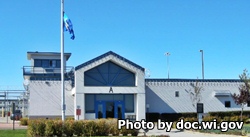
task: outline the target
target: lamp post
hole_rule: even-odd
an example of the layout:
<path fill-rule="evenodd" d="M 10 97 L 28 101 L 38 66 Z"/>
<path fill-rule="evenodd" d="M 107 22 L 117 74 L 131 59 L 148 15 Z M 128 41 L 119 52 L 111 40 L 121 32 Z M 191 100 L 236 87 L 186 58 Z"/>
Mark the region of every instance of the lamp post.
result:
<path fill-rule="evenodd" d="M 204 54 L 202 49 L 201 51 L 200 49 L 202 61 L 202 79 L 204 79 L 204 55 L 202 54 Z"/>
<path fill-rule="evenodd" d="M 168 80 L 169 78 L 169 60 L 170 52 L 167 52 L 163 55 L 167 56 L 167 60 L 168 72 Z"/>

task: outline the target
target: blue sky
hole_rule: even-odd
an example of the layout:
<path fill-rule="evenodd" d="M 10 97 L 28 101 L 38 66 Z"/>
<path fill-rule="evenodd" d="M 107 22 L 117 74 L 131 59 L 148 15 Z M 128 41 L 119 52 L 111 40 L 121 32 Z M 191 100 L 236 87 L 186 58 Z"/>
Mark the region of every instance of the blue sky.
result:
<path fill-rule="evenodd" d="M 111 50 L 124 57 L 145 68 L 150 70 L 150 78 L 167 78 L 167 57 L 163 54 L 170 51 L 169 63 L 170 67 L 170 78 L 201 78 L 201 57 L 200 48 L 204 51 L 205 78 L 210 79 L 237 79 L 244 69 L 250 69 L 249 53 L 250 49 L 250 0 L 244 0 L 237 1 L 233 0 L 126 0 L 65 0 L 65 12 L 73 23 L 76 39 L 71 41 L 69 33 L 65 33 L 65 52 L 70 52 L 72 55 L 68 62 L 67 66 L 76 66 Z M 60 0 L 9 0 L 0 2 L 1 6 L 0 11 L 1 15 L 0 48 L 1 54 L 0 89 L 7 86 L 10 88 L 16 86 L 22 87 L 23 80 L 22 71 L 22 66 L 30 66 L 30 62 L 27 59 L 27 51 L 56 52 L 60 52 Z"/>

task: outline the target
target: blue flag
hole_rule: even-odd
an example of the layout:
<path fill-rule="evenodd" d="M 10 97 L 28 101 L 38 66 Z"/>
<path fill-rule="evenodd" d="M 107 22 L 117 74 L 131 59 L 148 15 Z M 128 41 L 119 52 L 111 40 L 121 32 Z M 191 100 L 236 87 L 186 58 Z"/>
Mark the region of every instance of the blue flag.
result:
<path fill-rule="evenodd" d="M 73 29 L 73 24 L 72 24 L 70 19 L 69 19 L 65 13 L 64 14 L 64 29 L 65 31 L 69 31 L 69 33 L 71 34 L 71 38 L 73 41 L 75 37 Z"/>

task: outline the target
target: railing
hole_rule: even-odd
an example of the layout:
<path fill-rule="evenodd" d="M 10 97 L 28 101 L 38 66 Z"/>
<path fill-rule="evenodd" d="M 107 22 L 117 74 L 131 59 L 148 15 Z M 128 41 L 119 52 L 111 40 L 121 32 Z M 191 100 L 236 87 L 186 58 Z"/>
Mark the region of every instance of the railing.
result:
<path fill-rule="evenodd" d="M 54 68 L 50 67 L 46 68 L 42 67 L 26 66 L 24 66 L 23 69 L 23 75 L 27 75 L 42 74 L 60 74 L 61 72 L 61 68 Z M 70 66 L 66 66 L 65 69 L 65 71 L 63 72 L 68 73 L 74 73 L 74 67 Z"/>

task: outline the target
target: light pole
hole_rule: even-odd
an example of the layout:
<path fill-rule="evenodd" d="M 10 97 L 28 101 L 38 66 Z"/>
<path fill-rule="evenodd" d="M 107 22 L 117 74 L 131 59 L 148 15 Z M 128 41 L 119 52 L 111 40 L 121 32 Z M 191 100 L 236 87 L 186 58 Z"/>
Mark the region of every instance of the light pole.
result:
<path fill-rule="evenodd" d="M 168 80 L 169 78 L 169 60 L 170 52 L 167 52 L 166 51 L 165 56 L 167 56 L 167 60 L 168 72 Z"/>
<path fill-rule="evenodd" d="M 201 54 L 202 62 L 202 79 L 204 79 L 204 59 L 203 50 L 200 50 Z"/>

